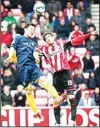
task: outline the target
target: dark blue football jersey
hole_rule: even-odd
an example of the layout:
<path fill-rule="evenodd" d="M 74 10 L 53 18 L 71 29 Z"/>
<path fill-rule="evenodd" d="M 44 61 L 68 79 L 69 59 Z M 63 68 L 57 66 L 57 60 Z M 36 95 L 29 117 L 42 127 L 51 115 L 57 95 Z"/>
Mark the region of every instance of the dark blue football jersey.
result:
<path fill-rule="evenodd" d="M 33 55 L 34 52 L 37 51 L 38 46 L 35 38 L 31 39 L 24 37 L 26 36 L 16 35 L 14 39 L 13 40 L 11 47 L 14 47 L 15 51 L 16 49 L 16 54 L 18 63 L 17 67 L 18 65 L 19 68 L 23 66 L 29 66 L 30 65 L 31 66 L 35 64 L 35 62 L 36 64 L 35 59 Z"/>

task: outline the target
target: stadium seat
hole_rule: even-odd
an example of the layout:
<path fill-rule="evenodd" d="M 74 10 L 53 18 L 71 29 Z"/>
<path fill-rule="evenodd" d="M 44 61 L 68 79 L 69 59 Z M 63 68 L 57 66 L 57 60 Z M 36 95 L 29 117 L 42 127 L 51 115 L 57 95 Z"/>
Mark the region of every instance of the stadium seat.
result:
<path fill-rule="evenodd" d="M 35 94 L 36 98 L 42 98 L 40 97 L 44 98 L 46 98 L 44 97 L 48 98 L 48 92 L 47 94 L 46 90 L 41 90 L 43 89 L 39 90 L 36 90 Z"/>
<path fill-rule="evenodd" d="M 39 106 L 48 106 L 48 98 L 36 98 L 35 101 L 36 101 L 36 105 Z"/>
<path fill-rule="evenodd" d="M 53 99 L 54 101 L 53 97 L 50 97 L 48 100 L 48 106 L 52 106 L 53 104 Z"/>

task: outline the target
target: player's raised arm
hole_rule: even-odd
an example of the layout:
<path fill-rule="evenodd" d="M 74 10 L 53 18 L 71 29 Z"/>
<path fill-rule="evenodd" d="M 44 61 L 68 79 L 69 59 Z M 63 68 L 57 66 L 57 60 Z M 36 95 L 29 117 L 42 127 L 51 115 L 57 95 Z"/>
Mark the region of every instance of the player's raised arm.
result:
<path fill-rule="evenodd" d="M 98 34 L 97 31 L 93 31 L 93 32 L 80 36 L 77 37 L 73 39 L 72 40 L 71 42 L 73 46 L 80 46 L 84 40 L 88 38 L 89 36 L 93 35 Z"/>
<path fill-rule="evenodd" d="M 98 34 L 97 31 L 93 31 L 93 32 L 80 36 L 77 37 L 71 40 L 72 41 L 66 41 L 68 42 L 64 44 L 64 50 L 65 52 L 67 48 L 71 46 L 80 46 L 84 40 L 88 38 L 89 36 Z"/>

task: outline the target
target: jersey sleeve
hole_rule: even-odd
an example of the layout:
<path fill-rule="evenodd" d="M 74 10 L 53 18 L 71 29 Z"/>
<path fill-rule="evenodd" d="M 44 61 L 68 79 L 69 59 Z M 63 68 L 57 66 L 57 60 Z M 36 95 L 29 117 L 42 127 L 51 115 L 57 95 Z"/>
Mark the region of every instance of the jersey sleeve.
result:
<path fill-rule="evenodd" d="M 15 49 L 17 48 L 17 43 L 18 45 L 19 39 L 22 37 L 20 35 L 16 35 L 13 40 L 11 46 L 12 47 Z"/>
<path fill-rule="evenodd" d="M 77 37 L 72 40 L 71 42 L 73 46 L 80 46 L 84 40 L 88 38 L 90 35 L 91 37 L 91 33 L 90 33 L 80 36 Z"/>

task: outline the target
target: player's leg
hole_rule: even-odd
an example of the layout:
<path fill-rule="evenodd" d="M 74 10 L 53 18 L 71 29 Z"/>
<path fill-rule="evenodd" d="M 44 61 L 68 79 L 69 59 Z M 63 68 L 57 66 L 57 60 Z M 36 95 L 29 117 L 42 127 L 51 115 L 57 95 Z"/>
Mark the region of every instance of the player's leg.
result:
<path fill-rule="evenodd" d="M 74 91 L 68 91 L 67 94 L 68 92 L 68 97 L 70 102 L 71 108 L 71 120 L 69 122 L 68 126 L 75 126 L 77 124 L 75 123 L 76 119 L 77 107 L 77 101 L 74 94 Z"/>
<path fill-rule="evenodd" d="M 26 66 L 22 67 L 20 70 L 19 68 L 19 72 L 20 78 L 23 84 L 26 91 L 26 93 L 27 101 L 35 115 L 37 115 L 37 118 L 38 116 L 41 120 L 42 118 L 36 106 L 35 100 L 33 94 L 32 93 L 33 91 L 31 81 L 31 76 L 32 68 L 28 66 Z"/>
<path fill-rule="evenodd" d="M 53 74 L 53 85 L 59 94 L 65 93 L 64 92 L 64 88 L 62 80 L 63 80 L 63 72 L 61 71 L 59 72 L 57 72 Z M 61 124 L 61 119 L 60 121 L 61 117 L 60 111 L 61 113 L 61 107 L 59 106 L 55 108 L 54 109 L 54 113 L 56 121 L 56 124 L 59 125 Z"/>
<path fill-rule="evenodd" d="M 55 98 L 55 103 L 54 101 L 55 105 L 54 103 L 55 106 L 59 106 L 64 100 L 66 97 L 66 95 L 59 96 L 59 95 L 55 88 L 54 89 L 54 85 L 53 87 L 49 81 L 48 81 L 46 77 L 42 72 L 37 65 L 33 65 L 35 66 L 32 66 L 31 77 L 31 81 L 34 81 L 32 82 L 37 83 L 48 91 L 49 94 Z"/>
<path fill-rule="evenodd" d="M 35 100 L 33 96 L 33 95 L 32 91 L 33 93 L 32 84 L 30 82 L 26 88 L 25 87 L 26 92 L 27 100 L 30 106 L 36 115 L 37 112 L 38 114 L 38 110 L 36 106 Z"/>
<path fill-rule="evenodd" d="M 71 74 L 72 73 L 68 70 L 67 69 L 65 73 L 66 75 L 65 76 L 67 80 L 67 84 L 66 82 L 67 88 L 66 86 L 68 97 L 70 102 L 71 108 L 71 121 L 69 122 L 69 126 L 74 126 L 75 124 L 76 117 L 77 107 L 77 102 L 75 97 L 74 92 L 73 80 Z"/>
<path fill-rule="evenodd" d="M 56 90 L 53 85 L 51 85 L 50 81 L 49 83 L 46 77 L 45 76 L 41 76 L 37 81 L 39 85 L 46 89 L 50 95 L 54 97 L 55 99 L 54 103 L 54 107 L 58 107 L 66 98 L 66 95 L 64 94 L 60 96 L 59 95 L 57 91 Z"/>
<path fill-rule="evenodd" d="M 40 114 L 37 108 L 36 104 L 35 99 L 32 93 L 33 91 L 32 85 L 33 86 L 30 82 L 26 88 L 25 87 L 26 93 L 26 95 L 28 103 L 29 104 L 31 108 L 34 113 L 34 115 L 42 120 L 44 120 L 43 116 Z"/>
<path fill-rule="evenodd" d="M 55 88 L 52 86 L 50 82 L 48 82 L 47 78 L 45 76 L 41 76 L 38 80 L 38 84 L 47 90 L 49 94 L 55 98 L 59 98 L 59 95 Z"/>

